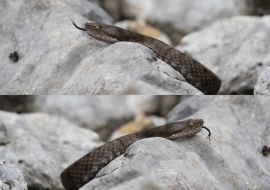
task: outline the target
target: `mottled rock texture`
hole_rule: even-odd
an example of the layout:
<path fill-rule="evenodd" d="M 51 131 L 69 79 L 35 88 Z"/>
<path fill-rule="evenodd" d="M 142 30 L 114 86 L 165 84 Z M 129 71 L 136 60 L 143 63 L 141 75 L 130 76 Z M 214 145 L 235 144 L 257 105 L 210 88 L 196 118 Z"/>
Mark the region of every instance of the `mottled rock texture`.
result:
<path fill-rule="evenodd" d="M 262 72 L 260 74 L 258 78 L 257 83 L 255 86 L 254 91 L 254 95 L 270 95 L 270 63 L 269 66 Z"/>
<path fill-rule="evenodd" d="M 0 155 L 0 189 L 3 190 L 28 190 L 27 185 L 24 179 L 22 172 L 17 168 L 10 162 L 8 161 L 6 157 L 1 157 Z"/>

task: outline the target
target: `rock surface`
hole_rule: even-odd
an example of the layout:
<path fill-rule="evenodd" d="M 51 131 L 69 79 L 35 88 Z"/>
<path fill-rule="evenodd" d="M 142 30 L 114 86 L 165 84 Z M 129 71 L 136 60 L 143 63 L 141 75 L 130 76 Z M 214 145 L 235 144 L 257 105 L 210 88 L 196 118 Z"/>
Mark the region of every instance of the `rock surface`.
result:
<path fill-rule="evenodd" d="M 27 185 L 24 179 L 22 172 L 11 163 L 4 157 L 0 157 L 0 189 L 3 190 L 28 190 Z"/>
<path fill-rule="evenodd" d="M 153 53 L 147 48 L 139 44 L 123 42 L 120 42 L 106 47 L 94 56 L 86 58 L 82 61 L 81 65 L 73 75 L 71 80 L 66 83 L 63 87 L 63 90 L 56 93 L 65 94 L 75 94 L 79 91 L 79 94 L 143 94 L 157 95 L 180 94 L 184 95 L 193 94 L 201 95 L 202 93 L 188 83 L 186 81 L 181 74 L 164 62 L 156 59 Z"/>
<path fill-rule="evenodd" d="M 270 95 L 270 66 L 268 67 L 261 73 L 260 74 L 258 78 L 257 83 L 255 86 L 254 91 L 254 95 Z"/>
<path fill-rule="evenodd" d="M 69 20 L 68 16 L 74 17 L 77 24 L 80 26 L 87 22 L 98 22 L 107 24 L 111 24 L 111 18 L 102 10 L 97 5 L 85 0 L 76 1 L 66 0 L 46 0 L 42 1 L 28 0 L 21 0 L 15 3 L 8 0 L 2 0 L 0 4 L 1 9 L 0 34 L 3 40 L 0 41 L 0 59 L 2 60 L 0 64 L 0 94 L 75 94 L 191 94 L 203 94 L 184 80 L 181 74 L 176 71 L 166 63 L 156 59 L 152 51 L 142 45 L 131 43 L 118 43 L 111 45 L 92 39 L 86 33 L 76 29 Z M 8 59 L 8 55 L 15 50 L 19 53 L 20 60 L 15 63 Z"/>
<path fill-rule="evenodd" d="M 270 64 L 270 36 L 268 31 L 270 30 L 270 16 L 258 17 L 241 16 L 217 22 L 209 27 L 201 31 L 187 35 L 182 40 L 181 44 L 176 48 L 186 53 L 192 55 L 193 58 L 199 60 L 208 67 L 221 78 L 222 82 L 221 88 L 219 92 L 221 94 L 253 94 L 254 89 L 259 73 Z"/>
<path fill-rule="evenodd" d="M 20 115 L 6 112 L 0 111 L 0 139 L 4 142 L 8 142 L 1 146 L 0 147 L 0 157 L 6 156 L 14 165 L 22 170 L 29 188 L 30 189 L 53 189 L 58 190 L 63 189 L 62 183 L 60 181 L 60 174 L 63 169 L 76 160 L 98 146 L 102 143 L 96 133 L 86 129 L 82 129 L 58 117 L 55 117 L 44 114 L 24 114 Z"/>
<path fill-rule="evenodd" d="M 266 97 L 242 96 L 220 96 L 215 98 L 209 104 L 189 118 L 203 118 L 207 127 L 211 130 L 212 134 L 210 144 L 206 137 L 208 133 L 204 130 L 195 136 L 181 141 L 171 141 L 160 138 L 154 138 L 141 140 L 131 145 L 127 150 L 124 156 L 120 156 L 105 167 L 97 174 L 96 178 L 89 182 L 83 189 L 107 189 L 111 190 L 134 189 L 146 189 L 145 186 L 153 183 L 156 189 L 244 189 L 250 189 L 258 187 L 260 189 L 269 189 L 270 163 L 270 159 L 262 155 L 261 151 L 264 144 L 269 145 L 270 141 L 269 135 L 270 131 L 269 125 L 270 121 L 268 114 L 270 110 L 269 106 L 264 106 L 269 104 L 270 98 Z"/>

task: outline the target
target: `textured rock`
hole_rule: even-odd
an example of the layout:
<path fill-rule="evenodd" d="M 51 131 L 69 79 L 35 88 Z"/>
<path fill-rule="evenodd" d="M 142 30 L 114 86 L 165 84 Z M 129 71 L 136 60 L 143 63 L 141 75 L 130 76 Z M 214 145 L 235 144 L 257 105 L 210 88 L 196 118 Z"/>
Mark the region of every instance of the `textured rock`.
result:
<path fill-rule="evenodd" d="M 71 124 L 63 119 L 43 114 L 23 114 L 19 115 L 11 113 L 0 111 L 0 139 L 4 142 L 8 142 L 0 146 L 0 157 L 4 156 L 23 171 L 29 189 L 64 189 L 60 181 L 60 174 L 63 169 L 80 157 L 84 155 L 101 144 L 97 134 L 89 130 L 83 129 Z"/>
<path fill-rule="evenodd" d="M 189 118 L 203 118 L 207 127 L 211 130 L 212 134 L 210 144 L 206 137 L 208 133 L 204 130 L 195 136 L 181 141 L 171 141 L 160 138 L 154 138 L 141 140 L 131 145 L 127 150 L 124 156 L 120 156 L 105 167 L 97 174 L 96 178 L 89 182 L 83 189 L 108 189 L 112 190 L 137 189 L 145 189 L 144 186 L 152 183 L 158 189 L 251 189 L 257 187 L 260 189 L 269 189 L 270 163 L 270 159 L 262 155 L 261 151 L 264 144 L 269 145 L 270 141 L 269 133 L 270 131 L 269 125 L 270 121 L 268 114 L 270 110 L 269 106 L 264 106 L 269 104 L 270 98 L 258 96 L 220 96 L 215 98 L 206 106 Z"/>
<path fill-rule="evenodd" d="M 220 77 L 222 81 L 222 85 L 219 93 L 224 94 L 253 94 L 254 88 L 259 74 L 264 68 L 270 64 L 270 44 L 269 46 L 270 37 L 269 33 L 270 27 L 269 23 L 270 21 L 270 16 L 258 17 L 241 16 L 217 22 L 209 27 L 199 32 L 190 34 L 184 37 L 180 45 L 177 49 L 181 50 L 186 53 L 192 55 L 193 58 L 198 60 L 204 64 Z"/>
<path fill-rule="evenodd" d="M 136 17 L 143 18 L 155 26 L 159 27 L 161 30 L 166 32 L 173 40 L 175 45 L 180 42 L 181 37 L 188 33 L 200 30 L 219 20 L 230 17 L 238 15 L 242 15 L 253 14 L 256 10 L 255 3 L 257 2 L 248 0 L 214 0 L 203 0 L 199 1 L 195 0 L 150 0 L 146 1 L 127 0 L 117 1 L 122 8 L 119 14 L 123 14 L 125 17 L 132 18 Z"/>
<path fill-rule="evenodd" d="M 3 190 L 28 190 L 27 185 L 24 179 L 22 172 L 11 163 L 4 157 L 0 157 L 0 189 Z"/>
<path fill-rule="evenodd" d="M 153 53 L 146 47 L 138 44 L 130 43 L 119 43 L 111 45 L 92 39 L 86 33 L 76 29 L 69 20 L 68 16 L 74 17 L 77 24 L 80 26 L 87 22 L 98 22 L 107 24 L 111 24 L 111 18 L 95 4 L 84 0 L 77 1 L 65 0 L 46 0 L 42 1 L 28 0 L 21 0 L 15 3 L 7 0 L 0 1 L 0 15 L 2 19 L 0 21 L 0 34 L 3 40 L 0 41 L 0 59 L 2 60 L 0 64 L 0 94 L 103 94 L 201 94 L 200 92 L 185 81 L 182 75 L 160 60 L 156 60 Z M 8 55 L 15 50 L 18 51 L 20 59 L 15 63 L 8 59 Z M 83 15 L 90 20 L 82 18 Z"/>
<path fill-rule="evenodd" d="M 254 95 L 270 95 L 270 67 L 268 67 L 261 73 L 260 74 L 258 78 L 257 83 L 255 86 L 254 91 Z"/>
<path fill-rule="evenodd" d="M 185 95 L 190 94 L 202 94 L 202 93 L 185 81 L 186 81 L 181 74 L 164 62 L 156 59 L 152 51 L 151 51 L 146 47 L 139 44 L 123 42 L 110 45 L 102 50 L 96 55 L 91 57 L 85 58 L 70 80 L 63 86 L 63 90 L 57 93 L 64 94 L 75 94 L 79 91 L 79 94 L 148 94 L 153 95 L 166 94 L 181 94 Z"/>

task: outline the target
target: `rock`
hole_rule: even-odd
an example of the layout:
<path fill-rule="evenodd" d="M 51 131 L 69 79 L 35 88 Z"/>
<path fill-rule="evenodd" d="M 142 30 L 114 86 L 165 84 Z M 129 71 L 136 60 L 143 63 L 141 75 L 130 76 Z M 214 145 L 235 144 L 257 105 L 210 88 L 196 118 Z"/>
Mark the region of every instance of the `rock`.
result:
<path fill-rule="evenodd" d="M 0 136 L 5 142 L 10 141 L 4 145 L 0 146 L 0 157 L 6 156 L 14 165 L 22 170 L 29 188 L 30 189 L 54 189 L 58 190 L 63 189 L 62 183 L 60 181 L 60 174 L 64 168 L 65 168 L 73 162 L 93 149 L 101 145 L 102 143 L 96 133 L 89 130 L 83 129 L 76 126 L 59 117 L 50 116 L 45 114 L 21 114 L 21 115 L 0 111 Z"/>
<path fill-rule="evenodd" d="M 211 139 L 211 143 L 206 139 L 208 132 L 204 130 L 195 136 L 179 141 L 172 141 L 161 138 L 151 138 L 138 141 L 131 145 L 126 151 L 125 156 L 122 155 L 110 163 L 99 172 L 96 177 L 81 189 L 107 189 L 111 190 L 138 189 L 145 189 L 144 186 L 151 183 L 158 189 L 247 189 L 251 189 L 257 187 L 260 189 L 269 189 L 270 163 L 270 159 L 262 155 L 261 151 L 264 144 L 269 145 L 270 141 L 269 135 L 270 129 L 269 127 L 270 119 L 268 115 L 269 111 L 269 106 L 264 106 L 269 104 L 270 98 L 259 96 L 219 96 L 213 99 L 209 98 L 209 104 L 189 118 L 203 118 L 207 127 L 211 130 L 212 134 Z"/>
<path fill-rule="evenodd" d="M 209 68 L 220 77 L 222 81 L 222 85 L 219 94 L 253 94 L 254 88 L 258 75 L 263 69 L 269 65 L 270 56 L 269 40 L 269 36 L 268 32 L 270 28 L 269 24 L 270 20 L 270 16 L 258 17 L 240 16 L 220 21 L 219 21 L 207 28 L 199 32 L 193 33 L 188 35 L 183 38 L 181 44 L 176 48 L 190 55 L 195 59 L 199 61 Z"/>
<path fill-rule="evenodd" d="M 138 118 L 133 121 L 127 123 L 120 127 L 115 131 L 112 134 L 109 140 L 111 140 L 110 141 L 122 136 L 138 132 L 149 129 L 166 124 L 166 119 L 160 117 L 154 116 L 148 116 L 150 117 L 146 117 Z"/>
<path fill-rule="evenodd" d="M 123 42 L 118 42 L 120 43 L 113 44 L 101 50 L 99 54 L 95 56 L 89 57 L 82 61 L 81 65 L 73 75 L 71 80 L 66 83 L 63 87 L 63 91 L 58 92 L 61 94 L 75 94 L 79 91 L 79 94 L 111 94 L 109 95 L 118 94 L 147 94 L 151 95 L 162 94 L 166 95 L 171 94 L 203 94 L 188 83 L 186 81 L 181 74 L 164 62 L 156 59 L 153 53 L 146 47 L 139 44 Z"/>
<path fill-rule="evenodd" d="M 245 15 L 252 14 L 256 12 L 256 1 L 242 0 L 238 0 L 237 2 L 234 0 L 226 0 L 228 1 L 218 0 L 213 1 L 211 0 L 203 0 L 199 1 L 195 0 L 151 0 L 146 1 L 126 0 L 117 1 L 119 6 L 121 7 L 121 11 L 118 12 L 126 18 L 143 18 L 152 25 L 157 27 L 168 34 L 173 41 L 175 45 L 179 43 L 181 38 L 185 35 L 191 32 L 200 30 L 219 20 L 239 15 Z"/>
<path fill-rule="evenodd" d="M 107 24 L 111 24 L 111 18 L 100 9 L 96 4 L 83 0 L 76 2 L 69 0 L 62 1 L 58 0 L 53 1 L 51 0 L 37 1 L 33 0 L 25 0 L 18 4 L 14 4 L 8 0 L 4 0 L 2 3 L 1 19 L 0 24 L 5 27 L 0 28 L 0 32 L 3 39 L 0 43 L 0 56 L 1 60 L 0 67 L 0 94 L 7 94 L 14 95 L 19 94 L 30 95 L 53 94 L 152 94 L 203 94 L 185 81 L 184 77 L 163 61 L 157 60 L 152 51 L 142 45 L 131 43 L 117 43 L 112 45 L 92 39 L 86 33 L 75 28 L 72 24 L 68 16 L 74 17 L 77 25 L 81 26 L 87 22 L 99 22 Z M 16 50 L 20 58 L 18 62 L 14 63 L 8 59 L 9 53 Z M 86 16 L 89 20 L 81 17 Z"/>
<path fill-rule="evenodd" d="M 3 190 L 28 190 L 27 185 L 24 179 L 22 172 L 11 163 L 4 157 L 0 157 L 0 189 Z"/>
<path fill-rule="evenodd" d="M 270 95 L 270 68 L 269 66 L 261 73 L 260 74 L 258 78 L 257 83 L 255 86 L 254 91 L 254 95 Z"/>

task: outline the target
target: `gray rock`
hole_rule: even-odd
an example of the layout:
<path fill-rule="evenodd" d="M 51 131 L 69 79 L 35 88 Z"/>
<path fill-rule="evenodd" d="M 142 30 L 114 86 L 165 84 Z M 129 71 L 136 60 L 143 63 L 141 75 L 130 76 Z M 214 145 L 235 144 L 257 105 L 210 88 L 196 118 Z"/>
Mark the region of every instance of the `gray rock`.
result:
<path fill-rule="evenodd" d="M 74 17 L 77 24 L 80 26 L 87 22 L 99 22 L 109 24 L 111 23 L 111 18 L 95 4 L 82 0 L 74 2 L 70 0 L 63 1 L 59 0 L 46 0 L 42 1 L 28 0 L 21 0 L 21 3 L 13 3 L 7 0 L 2 0 L 0 4 L 1 9 L 0 14 L 1 18 L 0 25 L 5 27 L 0 27 L 0 33 L 1 37 L 0 46 L 0 59 L 2 60 L 0 64 L 0 94 L 74 94 L 190 94 L 202 94 L 200 92 L 185 81 L 182 75 L 160 60 L 156 61 L 153 53 L 147 48 L 141 45 L 132 43 L 119 43 L 111 45 L 95 40 L 73 26 L 68 16 Z M 9 54 L 17 49 L 20 58 L 18 62 L 14 63 L 8 58 Z M 87 20 L 80 15 L 84 16 L 90 20 Z"/>
<path fill-rule="evenodd" d="M 269 32 L 270 28 L 269 24 L 270 20 L 270 16 L 258 17 L 241 16 L 217 22 L 209 27 L 199 32 L 190 34 L 184 37 L 180 45 L 177 49 L 181 50 L 186 53 L 192 55 L 193 58 L 198 60 L 209 68 L 220 77 L 222 81 L 222 85 L 219 93 L 224 94 L 253 94 L 254 88 L 259 74 L 263 69 L 269 65 L 270 55 L 270 50 L 269 45 L 270 37 Z"/>
<path fill-rule="evenodd" d="M 270 67 L 268 67 L 261 73 L 260 74 L 258 78 L 257 83 L 255 86 L 254 91 L 254 95 L 270 95 Z"/>
<path fill-rule="evenodd" d="M 89 130 L 83 129 L 70 123 L 63 119 L 43 114 L 29 114 L 21 115 L 0 111 L 0 139 L 5 142 L 10 142 L 0 146 L 0 157 L 6 156 L 14 165 L 22 170 L 29 188 L 34 189 L 55 189 L 57 190 L 64 189 L 60 181 L 60 174 L 63 169 L 76 160 L 98 146 L 102 144 L 97 134 Z"/>
<path fill-rule="evenodd" d="M 94 179 L 81 189 L 106 189 L 113 190 L 136 189 L 144 189 L 145 184 L 154 184 L 155 189 L 237 189 L 250 189 L 254 188 L 263 189 L 269 189 L 270 163 L 270 159 L 262 155 L 261 151 L 264 144 L 269 145 L 270 141 L 269 135 L 270 131 L 269 125 L 270 121 L 268 114 L 270 110 L 269 106 L 264 106 L 269 104 L 270 98 L 259 96 L 220 96 L 215 98 L 205 107 L 189 118 L 203 118 L 207 127 L 211 130 L 212 134 L 211 139 L 211 144 L 206 138 L 208 132 L 204 130 L 195 136 L 181 141 L 171 141 L 160 138 L 155 138 L 140 140 L 130 146 L 127 150 L 124 156 L 122 155 L 110 163 L 100 171 Z"/>
<path fill-rule="evenodd" d="M 186 81 L 181 74 L 164 62 L 156 59 L 152 51 L 151 51 L 146 47 L 139 44 L 123 42 L 112 44 L 100 51 L 100 53 L 94 56 L 88 57 L 81 61 L 81 65 L 73 74 L 72 78 L 63 86 L 63 90 L 56 93 L 63 94 L 75 94 L 79 91 L 79 94 L 142 94 L 157 95 L 180 94 L 184 95 L 193 94 L 203 94 L 188 83 Z"/>
<path fill-rule="evenodd" d="M 27 185 L 24 179 L 22 172 L 11 163 L 4 157 L 0 157 L 0 189 L 3 190 L 28 190 Z"/>
<path fill-rule="evenodd" d="M 118 12 L 126 17 L 131 18 L 138 17 L 143 18 L 155 26 L 159 27 L 161 30 L 166 32 L 173 40 L 174 44 L 178 44 L 183 36 L 191 32 L 200 30 L 219 20 L 230 17 L 238 15 L 242 15 L 253 14 L 256 10 L 255 3 L 257 2 L 248 0 L 225 0 L 203 0 L 199 1 L 195 0 L 150 0 L 146 1 L 126 0 L 121 1 L 117 1 L 122 9 Z"/>

